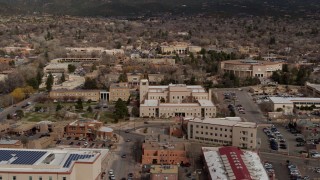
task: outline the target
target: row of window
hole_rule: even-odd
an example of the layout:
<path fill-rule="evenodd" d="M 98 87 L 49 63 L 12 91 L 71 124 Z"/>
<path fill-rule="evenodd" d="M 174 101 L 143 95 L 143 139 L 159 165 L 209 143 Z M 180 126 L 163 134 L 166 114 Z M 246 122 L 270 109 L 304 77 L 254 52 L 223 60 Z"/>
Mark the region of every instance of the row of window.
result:
<path fill-rule="evenodd" d="M 232 141 L 227 141 L 215 139 L 210 138 L 196 137 L 195 138 L 195 139 L 200 140 L 209 141 L 210 142 L 221 143 L 231 145 L 232 143 Z"/>
<path fill-rule="evenodd" d="M 18 180 L 16 176 L 14 176 L 13 175 L 12 180 Z M 43 180 L 45 179 L 41 177 L 43 176 L 39 176 L 38 179 L 39 180 Z M 29 178 L 29 180 L 33 180 L 33 176 L 29 176 L 28 180 Z M 49 176 L 48 180 L 52 180 L 53 179 L 52 176 Z M 62 180 L 67 180 L 67 178 L 66 177 L 62 177 Z M 0 178 L 0 180 L 2 180 L 3 179 L 1 175 Z"/>
<path fill-rule="evenodd" d="M 209 135 L 209 133 L 212 137 L 213 133 L 203 132 L 201 130 L 200 134 L 201 134 Z M 220 137 L 224 137 L 223 136 L 227 138 L 228 136 L 228 135 L 219 134 Z M 213 135 L 217 137 L 219 135 L 216 133 Z M 229 135 L 229 139 L 230 138 L 232 138 L 232 135 Z M 196 134 L 199 134 L 199 131 L 196 131 Z"/>
<path fill-rule="evenodd" d="M 200 127 L 201 129 L 206 128 L 204 129 L 209 129 L 213 130 L 213 127 L 206 126 L 202 126 L 196 125 L 196 128 L 199 128 Z M 220 131 L 225 131 L 226 132 L 229 130 L 226 128 L 221 128 L 215 127 L 214 130 L 216 130 L 220 129 Z M 230 132 L 232 132 L 232 129 L 229 129 Z"/>

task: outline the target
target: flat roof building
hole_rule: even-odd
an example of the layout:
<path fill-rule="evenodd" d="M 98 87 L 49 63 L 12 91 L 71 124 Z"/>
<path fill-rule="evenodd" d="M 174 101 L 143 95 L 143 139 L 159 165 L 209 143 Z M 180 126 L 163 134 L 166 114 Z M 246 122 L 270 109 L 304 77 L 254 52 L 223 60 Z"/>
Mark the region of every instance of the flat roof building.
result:
<path fill-rule="evenodd" d="M 228 117 L 224 118 L 203 118 L 205 119 L 196 118 L 188 120 L 188 126 L 187 130 L 188 138 L 191 141 L 199 142 L 207 144 L 218 145 L 225 145 L 234 146 L 242 148 L 252 149 L 256 149 L 257 145 L 257 124 L 252 122 L 243 122 L 240 117 Z"/>
<path fill-rule="evenodd" d="M 142 144 L 142 164 L 167 164 L 175 165 L 179 164 L 188 163 L 189 161 L 187 157 L 187 154 L 185 144 L 182 142 L 154 142 L 150 141 Z"/>
<path fill-rule="evenodd" d="M 100 90 L 65 90 L 62 89 L 58 90 L 54 90 L 49 93 L 49 97 L 54 100 L 61 101 L 76 100 L 80 98 L 84 100 L 85 101 L 91 100 L 94 101 L 99 101 L 100 99 Z"/>
<path fill-rule="evenodd" d="M 101 162 L 106 156 L 109 150 L 105 149 L 72 149 L 54 150 L 30 149 L 26 150 L 16 149 L 0 149 L 0 176 L 2 180 L 36 179 L 51 180 L 89 180 L 100 179 L 101 173 Z"/>
<path fill-rule="evenodd" d="M 271 104 L 272 107 L 270 108 L 274 111 L 279 111 L 279 110 L 283 111 L 286 114 L 292 114 L 295 107 L 299 107 L 304 106 L 304 107 L 308 106 L 309 107 L 314 105 L 316 107 L 320 107 L 320 98 L 299 97 L 298 97 L 269 97 Z"/>
<path fill-rule="evenodd" d="M 208 93 L 203 87 L 196 85 L 190 86 L 183 84 L 170 84 L 166 86 L 149 86 L 149 81 L 146 79 L 142 79 L 140 82 L 140 117 L 163 117 L 163 118 L 180 116 L 185 117 L 216 117 L 216 108 L 211 99 L 211 89 Z"/>
<path fill-rule="evenodd" d="M 23 148 L 23 145 L 20 140 L 16 140 L 4 139 L 0 139 L 0 148 Z"/>
<path fill-rule="evenodd" d="M 284 63 L 278 62 L 264 61 L 258 60 L 244 59 L 242 60 L 234 60 L 222 61 L 220 64 L 220 69 L 221 73 L 225 73 L 227 72 L 235 74 L 236 76 L 241 78 L 252 77 L 270 77 L 274 71 L 281 70 L 282 70 L 282 64 Z"/>
<path fill-rule="evenodd" d="M 152 165 L 150 169 L 150 180 L 178 180 L 178 166 L 176 165 Z"/>
<path fill-rule="evenodd" d="M 110 90 L 109 97 L 109 101 L 114 102 L 118 100 L 119 98 L 123 101 L 127 101 L 130 96 L 130 90 L 128 84 L 129 83 L 113 83 L 112 85 L 111 83 L 109 90 Z"/>
<path fill-rule="evenodd" d="M 305 89 L 306 89 L 308 94 L 311 96 L 315 97 L 319 97 L 320 99 L 320 84 L 314 84 L 307 82 L 306 81 Z"/>
<path fill-rule="evenodd" d="M 226 180 L 268 180 L 269 178 L 267 173 L 257 153 L 250 151 L 242 150 L 236 147 L 202 147 L 202 150 L 205 162 L 206 169 L 208 172 L 208 179 L 213 180 L 219 180 L 217 179 Z"/>

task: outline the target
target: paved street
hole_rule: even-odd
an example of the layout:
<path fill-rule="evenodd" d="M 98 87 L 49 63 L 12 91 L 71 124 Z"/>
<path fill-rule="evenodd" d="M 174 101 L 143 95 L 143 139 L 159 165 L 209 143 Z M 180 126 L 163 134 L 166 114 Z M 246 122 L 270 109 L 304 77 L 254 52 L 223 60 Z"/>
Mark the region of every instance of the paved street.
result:
<path fill-rule="evenodd" d="M 6 108 L 1 112 L 0 113 L 0 122 L 5 120 L 7 116 L 7 114 L 12 114 L 16 112 L 14 111 L 21 109 L 21 106 L 25 105 L 28 101 L 29 102 L 33 103 L 35 100 L 45 94 L 41 93 L 36 93 L 38 94 L 34 94 L 28 98 L 18 103 L 13 105 L 14 106 L 10 106 Z M 14 107 L 15 106 L 17 107 Z"/>

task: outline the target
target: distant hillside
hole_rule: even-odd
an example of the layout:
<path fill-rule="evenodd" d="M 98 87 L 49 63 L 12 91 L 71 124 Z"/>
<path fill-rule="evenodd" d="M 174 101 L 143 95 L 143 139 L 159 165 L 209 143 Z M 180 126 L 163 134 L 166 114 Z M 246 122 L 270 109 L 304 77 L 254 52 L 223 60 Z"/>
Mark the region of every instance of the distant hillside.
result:
<path fill-rule="evenodd" d="M 282 16 L 286 15 L 297 16 L 314 15 L 319 13 L 320 9 L 320 0 L 0 0 L 0 14 L 5 14 L 9 13 L 16 14 L 29 14 L 34 12 L 47 13 L 59 15 L 95 16 L 135 16 L 148 15 L 152 16 L 156 15 L 160 15 L 164 13 L 181 14 L 197 14 L 202 13 L 207 14 L 233 16 L 243 15 Z"/>

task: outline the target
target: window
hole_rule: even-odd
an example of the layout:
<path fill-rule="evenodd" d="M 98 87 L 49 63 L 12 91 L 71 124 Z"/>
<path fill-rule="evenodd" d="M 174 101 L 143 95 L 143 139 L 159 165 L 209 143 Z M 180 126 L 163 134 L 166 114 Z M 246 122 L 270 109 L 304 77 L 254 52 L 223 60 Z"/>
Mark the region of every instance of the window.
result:
<path fill-rule="evenodd" d="M 227 131 L 227 129 L 224 130 Z"/>
<path fill-rule="evenodd" d="M 220 131 L 222 131 L 222 128 L 220 128 Z"/>
<path fill-rule="evenodd" d="M 29 180 L 32 180 L 32 176 L 29 176 Z"/>
<path fill-rule="evenodd" d="M 13 176 L 13 180 L 16 180 L 17 179 L 16 176 Z"/>
<path fill-rule="evenodd" d="M 63 177 L 63 180 L 67 180 L 67 178 L 65 177 Z"/>
<path fill-rule="evenodd" d="M 39 176 L 39 180 L 42 180 L 42 176 Z"/>
<path fill-rule="evenodd" d="M 52 180 L 52 176 L 49 176 L 49 180 Z"/>
<path fill-rule="evenodd" d="M 2 180 L 2 176 L 0 176 L 0 180 Z"/>

